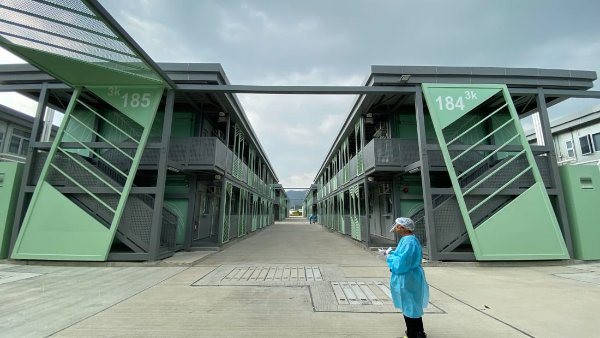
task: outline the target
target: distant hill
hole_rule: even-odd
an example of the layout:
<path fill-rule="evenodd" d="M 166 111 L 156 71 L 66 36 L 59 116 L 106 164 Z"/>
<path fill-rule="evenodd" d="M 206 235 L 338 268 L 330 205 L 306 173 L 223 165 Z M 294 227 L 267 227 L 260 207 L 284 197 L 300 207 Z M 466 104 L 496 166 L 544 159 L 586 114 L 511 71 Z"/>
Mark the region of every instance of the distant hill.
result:
<path fill-rule="evenodd" d="M 289 203 L 289 207 L 292 208 L 300 208 L 302 207 L 302 203 L 304 200 L 305 195 L 307 190 L 306 189 L 304 190 L 287 190 L 286 193 L 288 197 Z"/>

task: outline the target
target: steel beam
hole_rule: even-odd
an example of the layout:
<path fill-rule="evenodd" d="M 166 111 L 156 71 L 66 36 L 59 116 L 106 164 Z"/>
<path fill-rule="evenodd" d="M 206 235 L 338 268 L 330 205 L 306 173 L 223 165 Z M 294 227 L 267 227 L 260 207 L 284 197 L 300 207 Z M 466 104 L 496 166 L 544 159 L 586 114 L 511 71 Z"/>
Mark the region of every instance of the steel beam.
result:
<path fill-rule="evenodd" d="M 561 228 L 567 248 L 570 256 L 573 257 L 573 250 L 569 224 L 567 215 L 566 206 L 563 193 L 562 184 L 560 178 L 555 150 L 553 146 L 549 146 L 548 159 L 549 165 L 548 165 L 554 188 L 557 192 L 556 199 L 558 210 L 558 218 L 562 226 Z M 543 136 L 547 146 L 550 142 L 554 142 L 552 135 L 546 104 L 545 97 L 546 90 L 542 88 L 538 88 L 537 101 Z"/>
<path fill-rule="evenodd" d="M 167 160 L 169 148 L 169 143 L 171 135 L 171 131 L 175 94 L 174 90 L 168 90 L 166 93 L 166 100 L 162 134 L 161 139 L 162 147 L 160 152 L 156 185 L 156 193 L 154 197 L 154 207 L 152 219 L 152 223 L 150 240 L 149 259 L 153 261 L 158 259 L 160 247 L 160 241 L 162 226 L 162 216 L 166 178 L 167 174 Z"/>
<path fill-rule="evenodd" d="M 433 207 L 429 171 L 428 150 L 425 119 L 423 103 L 422 92 L 420 87 L 417 88 L 415 95 L 415 108 L 418 142 L 420 157 L 420 161 L 422 165 L 421 176 L 423 194 L 424 212 L 424 216 L 427 238 L 427 247 L 430 260 L 439 260 L 438 250 L 436 243 L 435 225 L 433 215 Z"/>
<path fill-rule="evenodd" d="M 545 96 L 552 97 L 582 98 L 600 98 L 600 91 L 584 90 L 553 89 L 529 88 L 508 88 L 511 95 L 537 95 L 541 89 Z"/>
<path fill-rule="evenodd" d="M 182 91 L 189 91 L 209 93 L 238 93 L 261 94 L 302 94 L 325 95 L 347 95 L 370 94 L 415 93 L 415 86 L 270 86 L 248 85 L 218 85 L 196 84 L 179 84 L 177 88 Z"/>

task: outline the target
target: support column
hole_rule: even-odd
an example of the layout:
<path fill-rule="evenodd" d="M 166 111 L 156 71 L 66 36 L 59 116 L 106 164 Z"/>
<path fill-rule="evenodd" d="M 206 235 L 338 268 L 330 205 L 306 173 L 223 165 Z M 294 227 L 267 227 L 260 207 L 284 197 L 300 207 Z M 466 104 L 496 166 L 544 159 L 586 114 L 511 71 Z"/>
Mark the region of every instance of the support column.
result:
<path fill-rule="evenodd" d="M 160 241 L 162 226 L 162 213 L 163 207 L 165 186 L 167 173 L 167 164 L 171 131 L 175 93 L 174 90 L 167 90 L 166 95 L 165 114 L 164 114 L 162 134 L 157 176 L 154 200 L 154 205 L 149 249 L 149 260 L 154 261 L 158 259 L 160 247 Z"/>
<path fill-rule="evenodd" d="M 188 204 L 187 219 L 185 235 L 184 246 L 184 250 L 188 250 L 191 248 L 192 236 L 193 229 L 196 222 L 195 214 L 196 210 L 196 205 L 199 201 L 196 200 L 197 192 L 197 177 L 193 175 L 190 179 L 190 188 L 188 194 Z"/>
<path fill-rule="evenodd" d="M 40 127 L 46 110 L 48 99 L 48 83 L 44 82 L 42 85 L 37 106 L 32 128 L 30 140 L 24 167 L 15 211 L 15 215 L 12 227 L 12 231 L 9 252 L 9 257 L 12 252 L 19 233 L 20 227 L 26 212 L 25 201 L 25 191 L 29 180 L 36 154 L 36 145 L 39 140 L 40 132 Z"/>
<path fill-rule="evenodd" d="M 570 257 L 573 257 L 573 251 L 572 242 L 564 197 L 562 186 L 559 173 L 555 149 L 547 109 L 543 88 L 539 87 L 538 90 L 537 99 L 538 111 L 540 119 L 542 132 L 545 140 L 545 144 L 548 150 L 547 157 L 548 157 L 549 167 L 553 185 L 557 194 L 556 199 L 558 209 L 558 213 L 557 217 L 560 223 L 563 236 Z"/>
<path fill-rule="evenodd" d="M 366 219 L 367 224 L 366 229 L 367 234 L 366 235 L 366 245 L 368 249 L 370 246 L 370 227 L 371 223 L 369 220 L 369 196 L 368 181 L 366 176 L 365 175 L 363 182 L 364 180 L 364 187 L 365 207 L 365 213 L 367 220 Z"/>
<path fill-rule="evenodd" d="M 424 223 L 426 228 L 427 242 L 427 248 L 430 260 L 438 260 L 439 257 L 436 245 L 436 240 L 435 227 L 433 215 L 433 209 L 429 171 L 428 150 L 425 119 L 422 94 L 422 90 L 420 86 L 417 86 L 415 93 L 415 107 L 418 143 L 420 156 L 421 168 L 421 177 L 423 193 L 424 209 Z"/>

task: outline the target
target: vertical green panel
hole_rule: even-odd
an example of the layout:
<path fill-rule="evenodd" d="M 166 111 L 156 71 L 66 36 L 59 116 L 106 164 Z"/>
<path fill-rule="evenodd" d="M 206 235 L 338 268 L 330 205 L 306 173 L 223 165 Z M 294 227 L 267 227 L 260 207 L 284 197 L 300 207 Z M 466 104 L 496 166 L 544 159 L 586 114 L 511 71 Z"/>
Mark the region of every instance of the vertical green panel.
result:
<path fill-rule="evenodd" d="M 233 188 L 232 184 L 227 181 L 225 185 L 224 200 L 224 204 L 222 210 L 222 217 L 223 223 L 221 229 L 222 229 L 221 238 L 221 243 L 225 243 L 229 241 L 231 223 L 230 222 Z"/>
<path fill-rule="evenodd" d="M 247 213 L 247 191 L 240 189 L 239 211 L 238 226 L 238 236 L 240 237 L 245 235 L 246 233 L 246 225 L 247 219 L 246 221 Z"/>
<path fill-rule="evenodd" d="M 11 236 L 11 232 L 14 219 L 15 210 L 20 186 L 23 167 L 23 163 L 11 162 L 0 162 L 0 246 L 0 259 L 7 258 Z"/>
<path fill-rule="evenodd" d="M 600 188 L 600 168 L 595 165 L 566 165 L 559 167 L 560 175 L 564 193 L 573 244 L 574 258 L 585 260 L 600 260 L 600 228 L 599 224 Z"/>
<path fill-rule="evenodd" d="M 509 93 L 505 85 L 465 85 L 423 84 L 424 94 L 448 171 L 476 258 L 483 260 L 568 259 L 568 253 L 533 155 L 525 137 Z M 450 125 L 492 96 L 501 92 L 509 110 L 511 122 L 527 160 L 529 169 L 535 180 L 535 184 L 498 210 L 491 211 L 487 217 L 475 230 L 469 213 L 475 208 L 468 209 L 453 164 L 453 159 L 450 155 L 444 133 Z M 499 192 L 516 179 L 516 176 L 485 198 L 488 198 Z M 494 133 L 501 126 L 492 125 Z M 465 196 L 470 190 L 465 190 Z M 473 145 L 478 143 L 472 140 Z"/>

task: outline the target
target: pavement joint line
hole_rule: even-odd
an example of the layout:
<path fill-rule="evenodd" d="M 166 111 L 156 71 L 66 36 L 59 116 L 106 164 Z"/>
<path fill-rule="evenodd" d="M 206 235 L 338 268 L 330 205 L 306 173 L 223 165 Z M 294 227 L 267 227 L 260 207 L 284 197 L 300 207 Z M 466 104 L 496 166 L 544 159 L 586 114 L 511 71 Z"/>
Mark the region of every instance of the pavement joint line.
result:
<path fill-rule="evenodd" d="M 566 279 L 572 281 L 580 282 L 590 284 L 596 285 L 600 285 L 600 283 L 596 282 L 589 281 L 572 278 L 567 277 L 565 276 L 561 276 L 561 274 L 551 274 L 554 276 L 560 278 Z M 593 274 L 593 272 L 581 272 L 577 273 L 565 273 L 562 275 L 578 274 L 576 275 L 587 274 Z"/>
<path fill-rule="evenodd" d="M 67 329 L 79 323 L 97 315 L 118 305 L 130 299 L 135 296 L 139 295 L 140 293 L 144 292 L 157 285 L 175 276 L 188 270 L 191 267 L 188 267 L 172 275 L 166 277 L 151 285 L 150 285 L 143 289 L 103 309 L 101 309 L 94 313 L 68 325 L 59 330 L 56 331 L 46 336 L 46 337 L 50 337 Z"/>
<path fill-rule="evenodd" d="M 209 275 L 222 266 L 222 264 L 218 266 L 215 266 L 212 270 L 208 272 L 203 276 L 199 278 L 190 284 L 189 286 L 199 286 L 194 284 L 198 283 L 201 280 Z M 189 269 L 190 267 L 187 269 L 183 271 L 185 271 Z"/>
<path fill-rule="evenodd" d="M 459 302 L 473 309 L 478 312 L 495 320 L 521 333 L 527 336 L 528 337 L 534 338 L 536 337 L 520 329 L 515 326 L 508 323 L 498 318 L 493 316 L 488 313 L 482 311 L 476 307 L 475 307 L 448 293 L 430 284 L 429 285 L 430 287 L 438 291 Z"/>

